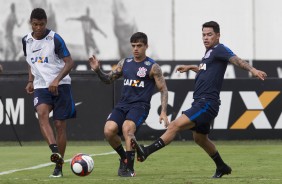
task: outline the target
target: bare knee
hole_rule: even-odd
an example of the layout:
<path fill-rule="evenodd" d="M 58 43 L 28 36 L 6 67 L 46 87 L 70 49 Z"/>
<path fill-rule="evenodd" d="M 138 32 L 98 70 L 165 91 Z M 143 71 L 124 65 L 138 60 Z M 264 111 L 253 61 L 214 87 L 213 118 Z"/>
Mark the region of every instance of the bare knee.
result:
<path fill-rule="evenodd" d="M 118 126 L 111 123 L 106 123 L 105 127 L 104 128 L 104 134 L 107 140 L 114 136 L 118 133 Z"/>
<path fill-rule="evenodd" d="M 177 125 L 178 124 L 174 122 L 176 121 L 172 121 L 169 125 L 167 129 L 167 131 L 174 132 L 178 132 L 180 129 L 181 128 Z"/>

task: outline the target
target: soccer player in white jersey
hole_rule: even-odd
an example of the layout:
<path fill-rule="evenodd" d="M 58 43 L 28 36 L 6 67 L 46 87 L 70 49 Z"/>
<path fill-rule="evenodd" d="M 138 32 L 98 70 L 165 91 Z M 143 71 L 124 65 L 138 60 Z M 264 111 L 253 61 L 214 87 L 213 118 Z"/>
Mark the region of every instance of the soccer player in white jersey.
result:
<path fill-rule="evenodd" d="M 66 146 L 66 119 L 75 118 L 76 114 L 75 105 L 72 97 L 71 86 L 71 80 L 69 73 L 73 67 L 74 63 L 63 39 L 55 32 L 46 28 L 47 20 L 47 16 L 44 9 L 40 8 L 36 8 L 32 10 L 30 17 L 30 23 L 32 28 L 32 32 L 23 37 L 22 41 L 24 54 L 29 65 L 29 72 L 28 83 L 26 87 L 26 92 L 29 94 L 34 94 L 34 107 L 38 114 L 38 118 L 41 132 L 46 141 L 51 149 L 52 153 L 50 158 L 52 162 L 57 163 L 53 173 L 50 177 L 63 177 L 62 167 L 64 162 L 63 158 Z M 55 129 L 55 134 L 49 121 L 49 114 L 52 110 Z"/>

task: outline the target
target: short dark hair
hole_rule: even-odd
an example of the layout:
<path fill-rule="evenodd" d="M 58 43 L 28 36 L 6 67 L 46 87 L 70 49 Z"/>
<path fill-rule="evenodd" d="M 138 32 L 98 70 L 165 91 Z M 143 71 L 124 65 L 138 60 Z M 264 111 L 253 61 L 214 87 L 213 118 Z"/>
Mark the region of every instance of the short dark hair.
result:
<path fill-rule="evenodd" d="M 36 8 L 32 10 L 30 17 L 30 22 L 32 19 L 36 19 L 40 20 L 45 19 L 47 20 L 47 16 L 45 10 L 41 8 Z"/>
<path fill-rule="evenodd" d="M 141 42 L 145 44 L 146 46 L 148 42 L 148 40 L 147 35 L 145 33 L 141 32 L 137 32 L 133 34 L 130 39 L 130 43 L 134 43 Z"/>
<path fill-rule="evenodd" d="M 213 28 L 214 32 L 216 33 L 220 33 L 220 27 L 218 23 L 214 21 L 210 21 L 205 23 L 202 25 L 202 30 L 207 27 L 212 28 Z"/>

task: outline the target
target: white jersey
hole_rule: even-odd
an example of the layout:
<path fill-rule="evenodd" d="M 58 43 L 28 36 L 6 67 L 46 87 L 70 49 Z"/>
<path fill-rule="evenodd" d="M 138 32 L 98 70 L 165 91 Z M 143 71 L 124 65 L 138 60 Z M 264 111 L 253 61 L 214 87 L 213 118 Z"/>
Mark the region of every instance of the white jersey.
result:
<path fill-rule="evenodd" d="M 37 40 L 33 38 L 32 33 L 30 33 L 23 38 L 23 43 L 24 53 L 26 57 L 26 61 L 27 61 L 31 68 L 32 75 L 34 76 L 34 80 L 33 84 L 35 89 L 40 88 L 48 88 L 49 86 L 62 70 L 65 64 L 62 58 L 64 57 L 71 56 L 65 44 L 63 39 L 57 34 L 53 31 L 47 30 L 49 32 L 43 39 Z M 67 75 L 60 81 L 59 85 L 64 84 L 71 84 L 71 79 L 69 75 Z"/>

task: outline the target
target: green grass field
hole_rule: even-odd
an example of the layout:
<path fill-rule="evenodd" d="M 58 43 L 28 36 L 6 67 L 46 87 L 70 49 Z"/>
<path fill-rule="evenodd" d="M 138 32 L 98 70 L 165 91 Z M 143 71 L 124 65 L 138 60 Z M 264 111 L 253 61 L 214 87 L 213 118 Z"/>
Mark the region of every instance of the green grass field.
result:
<path fill-rule="evenodd" d="M 54 166 L 49 160 L 50 151 L 45 142 L 24 142 L 22 148 L 15 142 L 0 142 L 0 184 L 12 184 L 16 183 L 23 184 L 54 184 L 77 184 L 99 184 L 114 183 L 125 184 L 129 183 L 140 184 L 200 184 L 209 183 L 248 184 L 252 183 L 257 184 L 282 184 L 282 141 L 221 141 L 215 142 L 224 160 L 231 166 L 233 170 L 232 174 L 219 179 L 210 179 L 215 170 L 215 166 L 213 162 L 202 149 L 192 142 L 187 142 L 174 142 L 168 146 L 152 155 L 143 163 L 135 162 L 135 168 L 137 176 L 133 178 L 122 178 L 117 176 L 118 160 L 118 155 L 114 153 L 110 146 L 105 142 L 69 142 L 66 152 L 65 159 L 68 160 L 75 154 L 81 152 L 90 154 L 94 154 L 92 158 L 94 159 L 95 165 L 94 171 L 88 176 L 84 177 L 80 177 L 73 174 L 70 169 L 69 160 L 64 165 L 64 178 L 47 178 L 53 170 Z M 150 142 L 142 142 L 147 144 Z"/>

